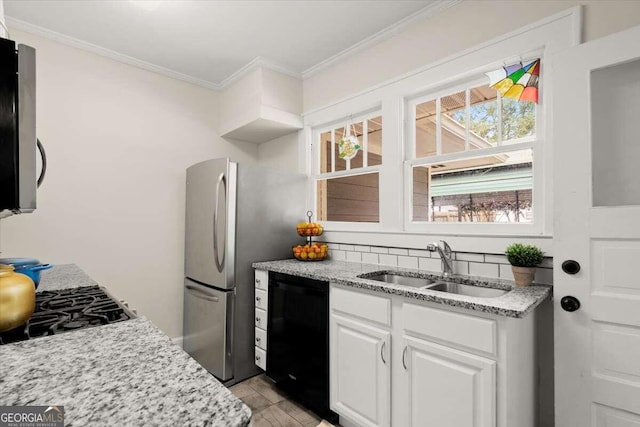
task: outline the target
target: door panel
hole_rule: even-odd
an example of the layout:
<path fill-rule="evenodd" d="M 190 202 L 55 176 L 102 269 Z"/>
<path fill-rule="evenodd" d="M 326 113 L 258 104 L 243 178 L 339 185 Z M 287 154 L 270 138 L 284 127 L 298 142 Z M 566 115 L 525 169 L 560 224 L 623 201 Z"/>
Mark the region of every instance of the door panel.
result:
<path fill-rule="evenodd" d="M 340 414 L 349 418 L 363 426 L 388 426 L 390 422 L 390 333 L 383 330 L 333 314 L 331 318 L 331 404 L 333 409 Z"/>
<path fill-rule="evenodd" d="M 223 258 L 226 254 L 227 195 L 225 182 L 228 177 L 228 159 L 215 159 L 196 164 L 187 169 L 186 188 L 185 247 L 185 275 L 194 280 L 219 288 L 231 288 L 233 283 L 228 283 L 226 270 L 224 265 Z M 216 265 L 216 257 L 220 266 Z M 217 227 L 213 226 L 217 221 Z"/>
<path fill-rule="evenodd" d="M 224 292 L 200 285 L 188 279 L 185 279 L 184 298 L 184 324 L 183 328 L 184 340 L 183 346 L 185 351 L 216 377 L 222 380 L 231 379 L 233 372 L 230 355 L 230 341 L 232 324 L 230 317 L 232 300 L 233 296 L 231 292 Z"/>
<path fill-rule="evenodd" d="M 406 367 L 409 378 L 409 387 L 408 400 L 411 426 L 495 427 L 496 362 L 491 360 L 456 350 L 437 344 L 415 338 L 405 337 L 407 349 L 406 354 Z"/>
<path fill-rule="evenodd" d="M 554 285 L 556 426 L 568 427 L 636 425 L 640 414 L 640 358 L 638 354 L 638 330 L 640 326 L 640 286 L 635 265 L 640 254 L 640 177 L 637 165 L 640 158 L 640 146 L 637 142 L 637 127 L 640 114 L 640 54 L 640 26 L 587 43 L 558 54 L 551 59 L 554 79 L 553 105 L 554 195 Z M 564 273 L 560 264 L 568 259 L 578 260 L 582 268 L 575 276 Z M 565 311 L 561 304 L 562 297 L 571 295 L 581 301 L 578 311 Z"/>

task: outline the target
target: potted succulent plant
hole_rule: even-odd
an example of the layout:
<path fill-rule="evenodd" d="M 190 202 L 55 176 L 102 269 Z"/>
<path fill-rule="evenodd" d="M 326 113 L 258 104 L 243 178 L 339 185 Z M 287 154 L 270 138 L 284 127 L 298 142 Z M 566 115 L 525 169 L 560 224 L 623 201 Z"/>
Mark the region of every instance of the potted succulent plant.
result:
<path fill-rule="evenodd" d="M 533 282 L 536 267 L 543 261 L 543 252 L 537 247 L 532 245 L 528 245 L 517 243 L 511 244 L 513 245 L 508 246 L 505 252 L 509 262 L 512 266 L 513 275 L 517 286 L 529 286 Z"/>

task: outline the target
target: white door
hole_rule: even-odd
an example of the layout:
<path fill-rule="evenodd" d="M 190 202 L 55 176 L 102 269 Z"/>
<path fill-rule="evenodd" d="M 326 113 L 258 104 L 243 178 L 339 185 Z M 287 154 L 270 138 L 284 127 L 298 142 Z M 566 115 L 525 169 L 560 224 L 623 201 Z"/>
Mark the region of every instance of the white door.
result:
<path fill-rule="evenodd" d="M 463 427 L 495 427 L 496 409 L 496 362 L 485 358 L 420 339 L 405 337 L 405 348 L 401 362 L 408 375 L 406 402 L 402 402 L 408 406 L 408 426 L 415 427 L 421 426 L 428 427 L 440 426 Z"/>
<path fill-rule="evenodd" d="M 361 426 L 390 426 L 390 333 L 384 330 L 357 322 L 335 315 L 331 315 L 331 377 L 331 408 L 339 414 L 346 417 Z"/>
<path fill-rule="evenodd" d="M 616 426 L 621 427 L 640 427 L 640 26 L 570 49 L 552 58 L 554 113 L 553 136 L 555 197 L 554 251 L 555 380 L 556 427 Z"/>

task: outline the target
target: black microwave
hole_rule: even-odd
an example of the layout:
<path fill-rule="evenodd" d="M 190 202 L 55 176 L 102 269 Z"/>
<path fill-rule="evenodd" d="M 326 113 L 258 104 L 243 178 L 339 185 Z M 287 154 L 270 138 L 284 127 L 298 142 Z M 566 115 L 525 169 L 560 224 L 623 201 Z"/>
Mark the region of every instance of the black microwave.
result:
<path fill-rule="evenodd" d="M 10 214 L 29 213 L 36 209 L 36 189 L 44 177 L 46 162 L 44 151 L 36 136 L 36 98 L 35 49 L 21 44 L 17 46 L 14 41 L 0 38 L 0 218 Z M 42 170 L 39 178 L 36 171 L 37 149 L 42 157 Z"/>

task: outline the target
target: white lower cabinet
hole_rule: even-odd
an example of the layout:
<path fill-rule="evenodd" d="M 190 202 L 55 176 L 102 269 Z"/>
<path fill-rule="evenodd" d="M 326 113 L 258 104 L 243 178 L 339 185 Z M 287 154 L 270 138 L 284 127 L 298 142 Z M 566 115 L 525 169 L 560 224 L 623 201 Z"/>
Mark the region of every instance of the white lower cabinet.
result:
<path fill-rule="evenodd" d="M 449 427 L 536 427 L 537 375 L 535 343 L 535 311 L 522 319 L 510 318 L 396 296 L 386 296 L 371 291 L 350 288 L 332 283 L 330 298 L 330 379 L 331 409 L 340 414 L 342 426 Z"/>
<path fill-rule="evenodd" d="M 331 368 L 330 372 L 331 396 L 331 406 L 333 410 L 361 426 L 389 426 L 391 397 L 390 382 L 390 332 L 367 324 L 349 319 L 332 313 L 330 323 Z"/>
<path fill-rule="evenodd" d="M 495 425 L 496 367 L 495 361 L 420 339 L 404 337 L 403 366 L 407 374 L 406 402 L 407 426 L 491 427 Z"/>

